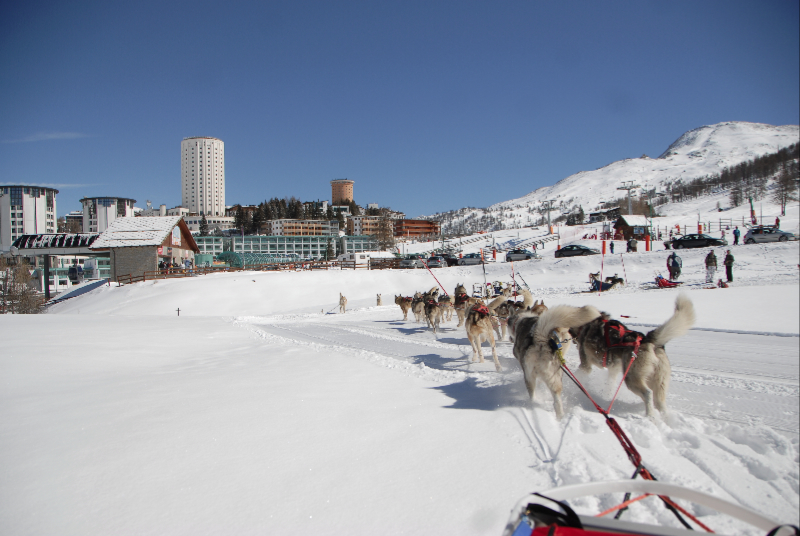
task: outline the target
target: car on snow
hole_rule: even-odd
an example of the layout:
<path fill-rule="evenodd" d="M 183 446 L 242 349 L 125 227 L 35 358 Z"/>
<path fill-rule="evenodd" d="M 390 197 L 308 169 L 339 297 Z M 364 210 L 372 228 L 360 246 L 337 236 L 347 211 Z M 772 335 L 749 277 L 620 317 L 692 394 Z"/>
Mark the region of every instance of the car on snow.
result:
<path fill-rule="evenodd" d="M 783 242 L 795 239 L 793 234 L 776 228 L 772 226 L 757 226 L 749 229 L 745 235 L 743 241 L 746 244 L 752 244 L 766 242 Z"/>
<path fill-rule="evenodd" d="M 540 255 L 527 249 L 514 249 L 506 252 L 506 262 L 535 259 L 541 259 Z"/>
<path fill-rule="evenodd" d="M 400 268 L 425 268 L 424 259 L 426 258 L 421 255 L 413 254 L 409 255 L 400 262 Z"/>
<path fill-rule="evenodd" d="M 447 266 L 453 266 L 458 264 L 459 258 L 455 255 L 448 253 L 444 253 L 439 256 L 446 260 Z"/>
<path fill-rule="evenodd" d="M 725 246 L 728 244 L 726 240 L 712 237 L 704 234 L 688 234 L 681 237 L 672 239 L 669 243 L 673 249 L 693 248 L 697 248 L 719 246 Z"/>
<path fill-rule="evenodd" d="M 465 255 L 460 259 L 458 261 L 458 265 L 462 266 L 467 265 L 474 265 L 481 264 L 484 262 L 481 257 L 480 253 L 470 253 Z"/>
<path fill-rule="evenodd" d="M 581 256 L 594 255 L 601 254 L 599 250 L 594 248 L 590 248 L 582 245 L 569 245 L 561 248 L 555 251 L 555 258 L 558 258 L 574 256 Z"/>
<path fill-rule="evenodd" d="M 443 257 L 439 256 L 432 256 L 426 261 L 428 268 L 439 268 L 448 266 L 447 261 Z"/>

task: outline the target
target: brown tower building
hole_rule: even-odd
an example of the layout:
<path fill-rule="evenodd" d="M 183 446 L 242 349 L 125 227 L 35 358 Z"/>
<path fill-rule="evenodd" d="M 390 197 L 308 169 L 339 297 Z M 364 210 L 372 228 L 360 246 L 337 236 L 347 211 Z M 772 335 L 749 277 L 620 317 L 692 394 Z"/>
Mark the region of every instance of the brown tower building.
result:
<path fill-rule="evenodd" d="M 353 200 L 353 187 L 354 181 L 346 179 L 335 179 L 331 181 L 332 193 L 331 204 L 335 206 L 348 204 L 349 202 Z"/>

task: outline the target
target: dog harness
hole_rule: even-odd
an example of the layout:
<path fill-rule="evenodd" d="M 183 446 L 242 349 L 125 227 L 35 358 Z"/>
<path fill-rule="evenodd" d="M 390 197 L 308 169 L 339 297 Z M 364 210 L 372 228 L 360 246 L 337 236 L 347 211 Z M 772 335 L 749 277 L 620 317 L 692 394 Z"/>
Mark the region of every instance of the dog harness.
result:
<path fill-rule="evenodd" d="M 458 307 L 464 304 L 469 298 L 468 294 L 462 293 L 457 295 L 456 294 L 455 302 L 455 306 Z"/>
<path fill-rule="evenodd" d="M 482 316 L 487 316 L 490 314 L 487 306 L 483 304 L 481 304 L 474 307 L 473 307 L 472 311 Z"/>
<path fill-rule="evenodd" d="M 621 322 L 613 320 L 601 319 L 604 323 L 604 331 L 606 346 L 603 358 L 603 368 L 606 368 L 607 362 L 607 356 L 609 348 L 622 347 L 632 347 L 633 356 L 638 356 L 638 352 L 642 338 L 641 334 L 638 334 L 635 341 L 627 342 L 623 342 L 623 338 L 626 333 L 633 333 L 633 331 L 627 329 Z M 611 342 L 611 332 L 615 330 L 618 334 L 620 342 L 613 344 Z"/>

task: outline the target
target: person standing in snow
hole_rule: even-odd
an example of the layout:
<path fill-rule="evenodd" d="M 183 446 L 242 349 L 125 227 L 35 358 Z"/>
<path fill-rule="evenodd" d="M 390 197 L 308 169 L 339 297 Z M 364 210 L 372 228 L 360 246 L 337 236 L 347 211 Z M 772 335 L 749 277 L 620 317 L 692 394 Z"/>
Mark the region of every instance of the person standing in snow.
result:
<path fill-rule="evenodd" d="M 776 216 L 775 223 L 775 225 L 776 229 L 780 229 L 780 218 Z"/>
<path fill-rule="evenodd" d="M 614 252 L 614 244 L 613 240 L 611 241 L 610 242 L 610 253 L 613 254 Z"/>
<path fill-rule="evenodd" d="M 711 250 L 705 259 L 705 264 L 707 273 L 706 276 L 706 283 L 713 283 L 713 281 L 717 267 L 717 259 L 715 254 L 713 250 Z"/>
<path fill-rule="evenodd" d="M 682 260 L 674 250 L 673 252 L 667 259 L 667 267 L 669 271 L 670 276 L 670 280 L 676 280 L 680 277 L 682 266 Z"/>
<path fill-rule="evenodd" d="M 723 262 L 726 268 L 726 274 L 728 283 L 733 281 L 732 269 L 734 262 L 734 256 L 732 255 L 730 250 L 727 250 L 727 253 L 725 257 Z"/>
<path fill-rule="evenodd" d="M 733 231 L 733 235 L 734 239 L 733 245 L 739 245 L 740 231 L 737 225 Z"/>

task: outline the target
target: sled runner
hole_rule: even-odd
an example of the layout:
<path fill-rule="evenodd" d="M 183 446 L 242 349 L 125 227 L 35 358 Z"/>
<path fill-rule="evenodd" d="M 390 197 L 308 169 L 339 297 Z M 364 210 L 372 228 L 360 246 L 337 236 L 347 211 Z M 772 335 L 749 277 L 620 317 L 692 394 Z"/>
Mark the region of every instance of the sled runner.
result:
<path fill-rule="evenodd" d="M 552 535 L 575 536 L 606 535 L 610 533 L 646 536 L 684 536 L 690 534 L 687 529 L 650 525 L 617 519 L 611 515 L 625 509 L 629 504 L 642 500 L 657 500 L 666 496 L 691 502 L 711 509 L 747 523 L 771 536 L 786 536 L 796 534 L 797 528 L 788 525 L 782 526 L 757 512 L 742 506 L 728 502 L 717 497 L 676 485 L 650 480 L 621 480 L 564 486 L 523 497 L 513 509 L 502 536 L 541 536 Z M 635 494 L 634 498 L 594 516 L 576 514 L 566 501 L 575 498 L 612 493 Z"/>

